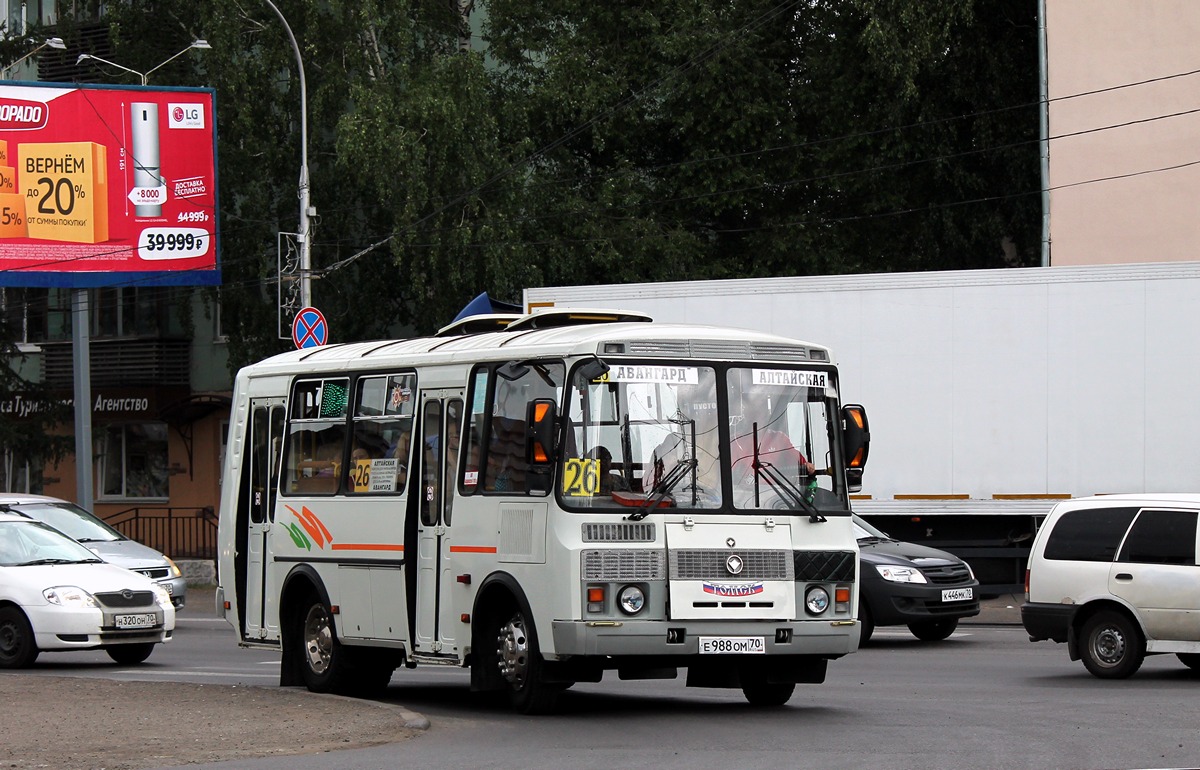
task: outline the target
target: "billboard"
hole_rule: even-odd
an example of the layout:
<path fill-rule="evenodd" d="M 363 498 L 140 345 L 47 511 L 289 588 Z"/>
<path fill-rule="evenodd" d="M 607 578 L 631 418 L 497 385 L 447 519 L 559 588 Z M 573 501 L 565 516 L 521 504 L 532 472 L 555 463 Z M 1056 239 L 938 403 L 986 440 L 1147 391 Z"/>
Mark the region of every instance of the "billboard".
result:
<path fill-rule="evenodd" d="M 106 286 L 219 284 L 214 93 L 212 89 L 85 86 L 70 84 L 0 84 L 0 286 L 91 288 Z"/>

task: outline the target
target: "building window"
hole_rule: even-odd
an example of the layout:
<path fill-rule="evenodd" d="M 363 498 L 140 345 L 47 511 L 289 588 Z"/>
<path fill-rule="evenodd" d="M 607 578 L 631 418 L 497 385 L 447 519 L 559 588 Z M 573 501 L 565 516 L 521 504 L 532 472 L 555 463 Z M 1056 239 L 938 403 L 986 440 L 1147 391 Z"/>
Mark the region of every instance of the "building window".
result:
<path fill-rule="evenodd" d="M 165 499 L 169 497 L 167 427 L 165 423 L 147 422 L 106 426 L 98 433 L 96 457 L 99 497 L 103 499 L 149 499 L 156 498 Z"/>
<path fill-rule="evenodd" d="M 141 338 L 163 336 L 180 336 L 186 334 L 181 313 L 188 297 L 182 290 L 172 287 L 123 287 L 97 289 L 91 294 L 92 336 L 99 338 Z"/>
<path fill-rule="evenodd" d="M 34 487 L 32 480 L 33 475 L 31 465 L 26 459 L 16 457 L 11 450 L 5 449 L 0 457 L 0 490 L 7 493 L 37 493 L 41 490 Z"/>

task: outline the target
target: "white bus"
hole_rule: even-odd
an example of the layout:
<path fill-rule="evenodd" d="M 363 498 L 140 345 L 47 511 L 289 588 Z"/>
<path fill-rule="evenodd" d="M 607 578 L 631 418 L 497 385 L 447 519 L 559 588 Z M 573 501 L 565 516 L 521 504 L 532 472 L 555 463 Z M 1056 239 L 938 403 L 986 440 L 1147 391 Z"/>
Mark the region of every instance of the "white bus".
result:
<path fill-rule="evenodd" d="M 684 667 L 688 686 L 740 688 L 753 705 L 782 705 L 797 683 L 822 683 L 828 661 L 857 650 L 857 552 L 848 495 L 859 488 L 869 442 L 863 407 L 839 404 L 837 370 L 824 346 L 743 330 L 659 324 L 638 313 L 554 309 L 528 315 L 473 317 L 428 338 L 343 344 L 288 352 L 242 369 L 237 376 L 221 505 L 218 603 L 243 646 L 279 649 L 282 656 L 281 683 L 323 692 L 365 693 L 385 688 L 395 668 L 429 664 L 468 667 L 473 690 L 506 692 L 522 713 L 544 712 L 575 682 L 598 682 L 607 670 L 625 679 L 674 678 Z"/>

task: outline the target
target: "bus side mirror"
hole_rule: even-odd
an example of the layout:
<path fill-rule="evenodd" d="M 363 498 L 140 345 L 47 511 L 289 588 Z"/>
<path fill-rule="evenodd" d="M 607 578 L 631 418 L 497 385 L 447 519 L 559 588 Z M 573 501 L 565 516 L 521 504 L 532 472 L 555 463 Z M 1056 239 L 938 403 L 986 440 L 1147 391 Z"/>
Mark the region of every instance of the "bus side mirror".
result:
<path fill-rule="evenodd" d="M 556 404 L 553 399 L 535 399 L 528 404 L 526 418 L 526 459 L 532 469 L 547 468 L 552 464 L 554 451 L 554 441 L 557 433 Z"/>
<path fill-rule="evenodd" d="M 844 461 L 846 466 L 847 482 L 849 492 L 857 492 L 861 490 L 863 472 L 869 451 L 870 436 L 869 425 L 864 406 L 852 404 L 842 407 Z"/>

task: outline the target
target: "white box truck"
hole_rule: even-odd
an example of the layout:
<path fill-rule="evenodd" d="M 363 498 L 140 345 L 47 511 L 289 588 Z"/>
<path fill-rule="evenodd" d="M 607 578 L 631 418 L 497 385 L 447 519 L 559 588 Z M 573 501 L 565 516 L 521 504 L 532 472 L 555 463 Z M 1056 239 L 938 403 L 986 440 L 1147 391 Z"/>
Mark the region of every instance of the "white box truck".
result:
<path fill-rule="evenodd" d="M 646 311 L 657 320 L 734 325 L 831 345 L 843 374 L 843 401 L 865 404 L 871 419 L 872 449 L 856 511 L 896 537 L 945 548 L 968 559 L 991 594 L 1022 590 L 1025 557 L 1037 524 L 1058 499 L 1101 493 L 1195 491 L 1200 485 L 1200 262 L 957 271 L 529 288 L 523 293 L 527 311 L 546 306 L 601 307 Z"/>

